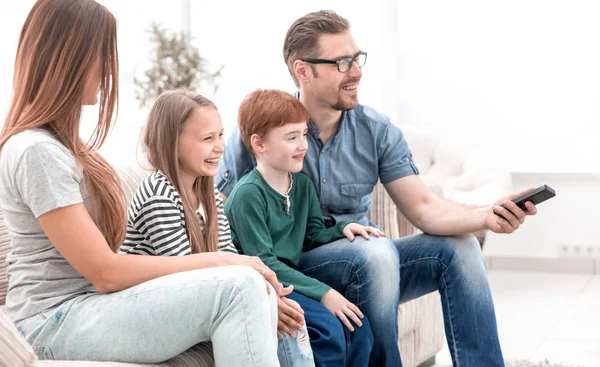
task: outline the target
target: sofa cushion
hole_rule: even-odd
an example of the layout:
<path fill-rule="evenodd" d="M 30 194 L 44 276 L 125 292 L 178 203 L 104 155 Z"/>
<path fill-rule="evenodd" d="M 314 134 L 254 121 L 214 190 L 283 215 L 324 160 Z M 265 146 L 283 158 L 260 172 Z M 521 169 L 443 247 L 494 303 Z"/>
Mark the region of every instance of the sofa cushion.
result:
<path fill-rule="evenodd" d="M 369 220 L 379 226 L 384 232 L 388 238 L 397 238 L 414 235 L 420 233 L 397 208 L 395 204 L 388 194 L 381 182 L 378 182 L 373 190 L 371 197 L 371 209 L 368 214 Z M 434 181 L 421 176 L 424 182 L 432 191 L 436 195 L 441 198 L 444 198 L 444 191 L 440 185 Z"/>
<path fill-rule="evenodd" d="M 402 125 L 400 127 L 413 154 L 413 159 L 422 176 L 442 186 L 446 198 L 455 201 L 471 205 L 487 205 L 508 194 L 512 185 L 512 180 L 510 174 L 499 160 L 493 158 L 486 149 L 469 149 L 453 140 L 445 138 L 427 128 Z"/>
<path fill-rule="evenodd" d="M 0 366 L 21 367 L 33 366 L 37 358 L 27 342 L 18 331 L 12 322 L 4 312 L 0 310 Z"/>
<path fill-rule="evenodd" d="M 141 181 L 150 174 L 153 172 L 149 171 L 143 169 L 139 167 L 115 166 L 115 170 L 120 179 L 121 185 L 125 195 L 127 204 L 129 204 L 130 201 L 138 187 Z"/>
<path fill-rule="evenodd" d="M 33 363 L 37 358 L 32 350 L 5 313 L 5 306 L 0 306 L 0 367 L 8 366 L 12 367 L 29 366 L 74 367 L 180 367 L 214 367 L 214 360 L 211 342 L 199 344 L 193 347 L 181 354 L 164 362 L 156 364 L 144 364 L 109 362 L 37 360 L 37 363 Z M 30 357 L 32 362 L 27 364 L 14 359 L 14 355 Z M 11 351 L 11 353 L 5 353 L 5 349 Z"/>
<path fill-rule="evenodd" d="M 443 347 L 444 341 L 444 331 L 442 311 L 439 292 L 433 292 L 403 304 L 399 305 L 398 324 L 399 339 L 398 344 L 404 366 L 417 366 L 424 362 L 433 356 Z"/>
<path fill-rule="evenodd" d="M 371 222 L 375 223 L 385 233 L 387 238 L 398 238 L 400 236 L 396 211 L 396 207 L 381 182 L 378 182 L 374 188 L 371 197 L 371 208 L 367 216 Z"/>
<path fill-rule="evenodd" d="M 433 155 L 438 142 L 437 137 L 433 137 L 429 132 L 407 125 L 401 125 L 399 126 L 408 145 L 412 153 L 414 162 L 421 174 L 428 172 L 433 163 Z"/>
<path fill-rule="evenodd" d="M 147 367 L 214 367 L 214 362 L 211 343 L 203 343 L 195 346 L 183 353 L 165 362 L 156 364 L 140 364 L 130 363 L 108 362 L 76 361 L 52 361 L 48 360 L 40 361 L 34 366 L 53 367 L 138 367 L 142 366 Z"/>
<path fill-rule="evenodd" d="M 8 286 L 7 271 L 6 256 L 10 250 L 10 241 L 7 230 L 4 224 L 4 220 L 3 215 L 0 209 L 0 305 L 4 304 L 6 296 Z"/>

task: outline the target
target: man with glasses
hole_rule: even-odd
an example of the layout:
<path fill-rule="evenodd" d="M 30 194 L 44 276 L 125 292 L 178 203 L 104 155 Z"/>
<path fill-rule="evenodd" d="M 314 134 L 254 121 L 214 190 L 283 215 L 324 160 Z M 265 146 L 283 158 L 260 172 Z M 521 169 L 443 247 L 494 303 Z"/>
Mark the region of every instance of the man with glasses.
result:
<path fill-rule="evenodd" d="M 300 18 L 288 30 L 283 49 L 284 59 L 298 89 L 296 95 L 309 111 L 308 151 L 305 158 L 303 171 L 310 176 L 316 187 L 326 224 L 330 227 L 341 220 L 352 219 L 369 226 L 366 216 L 370 208 L 369 195 L 379 179 L 393 200 L 406 217 L 426 234 L 397 239 L 356 237 L 354 241 L 340 240 L 303 253 L 298 270 L 331 286 L 342 293 L 369 318 L 375 341 L 370 362 L 372 366 L 402 366 L 398 348 L 397 305 L 433 291 L 440 291 L 447 339 L 454 365 L 469 366 L 504 366 L 497 330 L 494 307 L 479 244 L 469 233 L 484 229 L 500 233 L 511 233 L 523 223 L 526 216 L 536 214 L 536 208 L 529 202 L 525 212 L 510 201 L 516 194 L 485 207 L 471 207 L 438 198 L 421 180 L 409 149 L 400 130 L 372 108 L 358 104 L 357 89 L 368 54 L 358 48 L 351 35 L 349 22 L 332 11 L 318 11 Z M 222 193 L 227 197 L 237 181 L 254 167 L 255 162 L 244 146 L 236 129 L 230 138 L 220 166 L 217 184 Z M 355 315 L 347 308 L 345 315 L 351 319 Z"/>

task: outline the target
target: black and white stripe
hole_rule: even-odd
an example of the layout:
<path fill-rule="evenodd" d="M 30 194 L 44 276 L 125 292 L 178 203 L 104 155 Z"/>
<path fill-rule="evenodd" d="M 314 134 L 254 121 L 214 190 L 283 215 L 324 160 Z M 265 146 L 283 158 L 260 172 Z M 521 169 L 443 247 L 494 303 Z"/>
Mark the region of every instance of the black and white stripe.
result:
<path fill-rule="evenodd" d="M 128 221 L 126 239 L 120 249 L 120 253 L 146 255 L 175 256 L 191 254 L 191 249 L 185 226 L 185 217 L 182 200 L 172 183 L 162 172 L 157 171 L 142 181 L 132 199 L 128 209 Z M 218 215 L 218 250 L 237 253 L 236 249 L 231 240 L 230 226 L 224 211 L 223 202 L 216 186 L 214 191 Z M 197 212 L 200 218 L 202 231 L 205 226 L 203 208 L 199 208 Z"/>

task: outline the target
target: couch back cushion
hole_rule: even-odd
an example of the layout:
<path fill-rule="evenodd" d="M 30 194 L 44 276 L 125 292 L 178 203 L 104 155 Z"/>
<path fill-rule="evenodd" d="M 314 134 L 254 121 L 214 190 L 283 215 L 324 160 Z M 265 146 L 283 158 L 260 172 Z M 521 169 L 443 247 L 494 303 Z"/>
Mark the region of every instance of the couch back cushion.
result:
<path fill-rule="evenodd" d="M 404 137 L 413 155 L 413 161 L 422 175 L 426 175 L 430 169 L 434 162 L 434 153 L 439 140 L 438 137 L 425 130 L 421 130 L 412 126 L 406 125 L 399 125 Z"/>
<path fill-rule="evenodd" d="M 147 171 L 138 167 L 114 167 L 121 181 L 121 185 L 126 197 L 128 205 L 134 194 L 142 180 L 150 174 L 151 174 L 151 171 Z"/>
<path fill-rule="evenodd" d="M 396 209 L 396 206 L 389 196 L 382 183 L 378 181 L 371 195 L 371 207 L 369 212 L 367 215 L 369 220 L 382 229 L 388 238 L 396 238 L 400 237 L 400 230 L 398 226 L 398 221 Z"/>
<path fill-rule="evenodd" d="M 6 295 L 8 286 L 7 271 L 6 257 L 11 248 L 8 232 L 5 226 L 2 210 L 0 210 L 0 305 L 5 304 Z M 116 170 L 121 180 L 122 187 L 126 196 L 127 204 L 143 178 L 147 176 L 149 172 L 139 168 L 127 167 L 117 167 Z"/>
<path fill-rule="evenodd" d="M 6 256 L 10 250 L 10 242 L 7 229 L 4 224 L 4 220 L 2 211 L 0 209 L 0 305 L 5 303 L 6 294 L 8 285 L 7 272 Z"/>

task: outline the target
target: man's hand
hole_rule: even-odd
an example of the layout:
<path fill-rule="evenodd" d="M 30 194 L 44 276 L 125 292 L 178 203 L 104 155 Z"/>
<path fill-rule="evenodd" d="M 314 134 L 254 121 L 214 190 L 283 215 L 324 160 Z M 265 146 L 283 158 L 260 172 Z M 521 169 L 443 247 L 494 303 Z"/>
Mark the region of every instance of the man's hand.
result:
<path fill-rule="evenodd" d="M 534 204 L 530 202 L 526 202 L 526 211 L 524 211 L 515 204 L 512 199 L 522 195 L 532 190 L 534 188 L 531 188 L 518 193 L 510 195 L 498 201 L 493 205 L 492 205 L 485 218 L 485 227 L 496 233 L 512 233 L 524 223 L 526 216 L 536 214 L 537 210 Z M 500 206 L 504 204 L 504 207 Z"/>
<path fill-rule="evenodd" d="M 362 235 L 365 239 L 369 240 L 369 234 L 372 234 L 377 237 L 386 235 L 381 231 L 375 227 L 367 226 L 363 226 L 357 223 L 350 223 L 343 228 L 343 233 L 349 241 L 353 241 L 356 235 Z"/>
<path fill-rule="evenodd" d="M 361 320 L 364 316 L 360 309 L 335 290 L 331 289 L 321 298 L 321 303 L 330 311 L 353 333 L 354 329 L 348 318 L 349 318 L 359 327 L 363 326 Z"/>
<path fill-rule="evenodd" d="M 278 326 L 277 330 L 278 338 L 281 339 L 286 332 L 290 337 L 295 338 L 296 336 L 296 331 L 302 331 L 303 325 L 305 323 L 304 312 L 300 306 L 293 300 L 283 297 L 278 297 Z"/>

